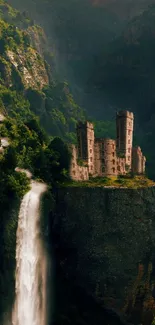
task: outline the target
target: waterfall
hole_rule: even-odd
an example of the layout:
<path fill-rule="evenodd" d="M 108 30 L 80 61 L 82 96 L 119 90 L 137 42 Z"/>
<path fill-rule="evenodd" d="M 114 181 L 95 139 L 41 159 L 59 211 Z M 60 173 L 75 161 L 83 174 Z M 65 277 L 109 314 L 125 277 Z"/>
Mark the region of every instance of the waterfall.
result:
<path fill-rule="evenodd" d="M 12 325 L 47 325 L 47 286 L 48 260 L 41 233 L 40 219 L 40 208 L 41 196 L 46 190 L 46 185 L 42 183 L 31 181 L 31 189 L 24 197 L 22 201 L 19 213 L 16 244 L 16 292 L 15 303 L 12 315 Z"/>

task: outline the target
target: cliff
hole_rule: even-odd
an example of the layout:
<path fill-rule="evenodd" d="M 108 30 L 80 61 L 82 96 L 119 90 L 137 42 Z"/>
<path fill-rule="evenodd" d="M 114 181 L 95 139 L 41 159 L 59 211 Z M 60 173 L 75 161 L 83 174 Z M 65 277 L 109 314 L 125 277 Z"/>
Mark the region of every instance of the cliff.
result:
<path fill-rule="evenodd" d="M 102 187 L 98 188 L 62 188 L 57 191 L 57 202 L 53 229 L 53 233 L 58 235 L 60 247 L 56 249 L 56 254 L 59 252 L 58 262 L 67 278 L 72 280 L 75 285 L 83 288 L 88 293 L 96 298 L 100 297 L 106 307 L 114 309 L 124 315 L 126 315 L 126 319 L 136 324 L 143 322 L 143 324 L 150 324 L 153 317 L 154 299 L 152 295 L 154 275 L 154 258 L 155 236 L 155 188 L 152 187 L 143 189 L 107 189 Z M 148 322 L 143 321 L 147 315 Z"/>
<path fill-rule="evenodd" d="M 68 141 L 75 141 L 74 131 L 77 119 L 79 118 L 83 120 L 85 113 L 76 103 L 70 91 L 67 83 L 62 80 L 58 80 L 56 75 L 54 63 L 54 57 L 49 46 L 45 32 L 41 27 L 35 24 L 33 20 L 29 18 L 26 12 L 21 13 L 13 8 L 3 0 L 0 0 L 0 102 L 1 110 L 16 118 L 20 116 L 24 120 L 34 114 L 39 117 L 41 125 L 50 136 L 62 136 Z"/>

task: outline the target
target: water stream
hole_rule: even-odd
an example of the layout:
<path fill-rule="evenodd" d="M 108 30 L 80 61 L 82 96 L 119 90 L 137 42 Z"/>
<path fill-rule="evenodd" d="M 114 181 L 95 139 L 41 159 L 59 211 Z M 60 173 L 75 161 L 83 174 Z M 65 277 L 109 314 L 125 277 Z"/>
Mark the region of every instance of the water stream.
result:
<path fill-rule="evenodd" d="M 12 325 L 47 325 L 47 286 L 48 260 L 41 233 L 40 220 L 40 209 L 41 197 L 47 188 L 45 184 L 31 181 L 31 189 L 24 197 L 22 201 L 19 213 L 17 233 L 16 252 L 16 297 L 12 317 Z"/>

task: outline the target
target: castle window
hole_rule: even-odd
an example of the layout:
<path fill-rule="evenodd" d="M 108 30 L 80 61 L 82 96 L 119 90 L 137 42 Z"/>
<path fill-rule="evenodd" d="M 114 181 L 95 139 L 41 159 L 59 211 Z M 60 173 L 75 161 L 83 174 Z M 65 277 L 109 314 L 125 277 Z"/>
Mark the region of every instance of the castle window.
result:
<path fill-rule="evenodd" d="M 130 161 L 130 156 L 128 156 L 128 161 Z"/>
<path fill-rule="evenodd" d="M 115 173 L 115 168 L 112 168 L 113 173 Z"/>
<path fill-rule="evenodd" d="M 75 173 L 77 172 L 73 171 L 73 175 L 77 174 Z"/>
<path fill-rule="evenodd" d="M 102 171 L 104 174 L 105 170 L 105 167 L 103 165 L 102 167 Z"/>
<path fill-rule="evenodd" d="M 114 151 L 112 154 L 113 158 L 115 155 Z"/>
<path fill-rule="evenodd" d="M 114 163 L 112 164 L 115 164 L 115 160 L 111 161 Z"/>
<path fill-rule="evenodd" d="M 120 171 L 120 166 L 117 166 L 117 170 Z"/>
<path fill-rule="evenodd" d="M 130 144 L 130 138 L 128 141 L 128 144 Z"/>
<path fill-rule="evenodd" d="M 112 147 L 114 150 L 115 147 L 113 143 Z"/>
<path fill-rule="evenodd" d="M 90 157 L 90 162 L 92 162 L 92 157 Z"/>
<path fill-rule="evenodd" d="M 91 170 L 93 170 L 93 166 L 91 166 Z"/>
<path fill-rule="evenodd" d="M 128 148 L 128 153 L 130 153 L 130 148 Z"/>
<path fill-rule="evenodd" d="M 92 153 L 92 149 L 90 149 L 90 153 Z"/>

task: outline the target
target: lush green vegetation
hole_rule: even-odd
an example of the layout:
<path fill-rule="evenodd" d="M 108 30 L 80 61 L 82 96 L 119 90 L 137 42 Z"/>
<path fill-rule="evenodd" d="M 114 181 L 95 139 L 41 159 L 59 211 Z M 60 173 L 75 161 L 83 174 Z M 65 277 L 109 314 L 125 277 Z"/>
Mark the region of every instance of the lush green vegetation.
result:
<path fill-rule="evenodd" d="M 11 10 L 11 7 L 2 2 L 0 5 L 1 10 L 8 13 L 5 16 L 5 22 L 3 15 L 1 15 L 0 24 L 0 92 L 1 106 L 13 117 L 18 118 L 20 116 L 23 120 L 33 113 L 39 117 L 41 124 L 48 134 L 52 136 L 58 136 L 65 137 L 65 140 L 69 142 L 75 142 L 75 126 L 78 119 L 83 120 L 86 115 L 83 109 L 80 108 L 76 103 L 71 93 L 67 82 L 61 82 L 57 80 L 54 80 L 50 73 L 48 65 L 43 58 L 36 50 L 41 51 L 42 46 L 41 43 L 44 36 L 42 29 L 39 26 L 33 25 L 29 21 L 27 28 L 23 29 L 18 28 L 18 19 L 20 14 L 12 9 L 14 19 L 11 20 L 11 25 L 7 16 Z M 27 76 L 29 81 L 27 84 Z M 32 45 L 36 48 L 35 50 Z"/>
<path fill-rule="evenodd" d="M 75 132 L 75 127 L 78 119 L 83 120 L 85 119 L 85 114 L 83 110 L 76 104 L 69 90 L 68 84 L 64 82 L 65 83 L 52 82 L 50 85 L 43 88 L 41 92 L 33 89 L 27 89 L 26 96 L 30 103 L 30 108 L 36 115 L 40 116 L 40 120 L 42 125 L 49 135 L 54 136 L 60 136 L 64 138 L 67 142 L 71 142 L 75 143 L 76 139 Z"/>
<path fill-rule="evenodd" d="M 134 189 L 138 188 L 142 188 L 155 186 L 155 182 L 152 181 L 146 177 L 142 176 L 119 176 L 117 177 L 105 177 L 101 178 L 101 177 L 94 178 L 90 178 L 90 180 L 88 181 L 82 181 L 78 182 L 74 181 L 69 181 L 69 180 L 62 183 L 61 186 L 70 187 L 103 187 L 122 188 L 134 188 Z"/>
<path fill-rule="evenodd" d="M 73 132 L 78 114 L 81 119 L 84 115 L 82 111 L 75 103 L 68 89 L 68 85 L 57 82 L 50 81 L 50 85 L 40 89 L 41 84 L 33 76 L 33 69 L 37 71 L 37 66 L 35 61 L 35 67 L 30 57 L 34 55 L 38 65 L 43 67 L 43 60 L 30 45 L 31 40 L 27 31 L 16 28 L 17 19 L 22 19 L 19 14 L 8 6 L 0 2 L 1 16 L 4 19 L 2 14 L 5 10 L 5 21 L 0 19 L 0 111 L 7 117 L 0 126 L 0 137 L 8 137 L 9 145 L 0 156 L 0 177 L 1 183 L 0 192 L 1 212 L 0 233 L 1 231 L 0 248 L 0 256 L 2 263 L 0 270 L 0 315 L 12 304 L 14 297 L 14 289 L 15 285 L 14 280 L 15 262 L 16 232 L 19 208 L 20 202 L 23 196 L 30 188 L 30 184 L 25 174 L 16 172 L 14 168 L 18 167 L 30 170 L 35 178 L 46 182 L 50 188 L 55 186 L 69 176 L 68 175 L 70 156 L 67 145 L 58 137 L 53 139 L 53 136 L 61 135 L 63 138 L 66 132 L 66 141 L 74 140 Z M 25 84 L 23 70 L 26 66 L 35 84 L 30 84 L 29 89 Z M 10 59 L 6 54 L 9 49 L 14 56 L 15 62 L 18 62 L 18 69 L 13 65 Z M 30 22 L 22 20 L 25 29 L 26 25 L 30 27 Z M 22 60 L 19 65 L 18 58 L 19 50 Z M 46 77 L 47 68 L 42 70 Z M 8 282 L 8 288 L 5 286 Z M 38 70 L 39 77 L 40 70 Z M 40 125 L 41 120 L 42 128 Z"/>
<path fill-rule="evenodd" d="M 26 28 L 30 26 L 33 22 L 27 14 L 26 12 L 21 13 L 17 10 L 11 6 L 3 0 L 0 0 L 0 18 L 7 22 L 13 24 L 17 24 L 15 25 L 21 28 Z"/>
<path fill-rule="evenodd" d="M 14 282 L 15 260 L 16 234 L 19 206 L 21 200 L 24 194 L 29 190 L 30 186 L 29 181 L 24 173 L 14 171 L 16 167 L 28 169 L 32 172 L 34 178 L 44 181 L 51 187 L 55 187 L 60 182 L 64 181 L 68 176 L 68 171 L 70 160 L 70 154 L 68 150 L 68 146 L 59 138 L 49 139 L 41 128 L 37 118 L 34 116 L 23 121 L 19 116 L 16 118 L 8 117 L 0 127 L 0 132 L 2 137 L 7 137 L 10 144 L 8 148 L 4 149 L 4 153 L 0 153 L 0 199 L 1 205 L 0 228 L 1 233 L 0 246 L 0 256 L 2 263 L 0 270 L 0 297 L 4 297 L 0 301 L 0 316 L 2 312 L 12 304 L 13 300 L 15 283 Z M 6 282 L 10 285 L 6 286 Z"/>
<path fill-rule="evenodd" d="M 100 138 L 109 138 L 116 139 L 116 125 L 115 121 L 93 121 L 95 133 L 95 137 Z"/>
<path fill-rule="evenodd" d="M 22 168 L 29 169 L 35 177 L 40 178 L 45 181 L 49 184 L 52 183 L 52 179 L 57 180 L 64 172 L 66 176 L 69 167 L 70 159 L 70 154 L 67 146 L 61 139 L 57 137 L 52 140 L 49 139 L 44 131 L 40 126 L 37 118 L 34 116 L 24 121 L 23 120 L 8 117 L 4 122 L 0 129 L 2 137 L 9 137 L 10 145 L 4 152 L 0 157 L 1 170 L 10 177 L 16 166 Z M 56 173 L 56 165 L 58 170 L 58 173 Z M 19 176 L 16 177 L 20 180 Z"/>

